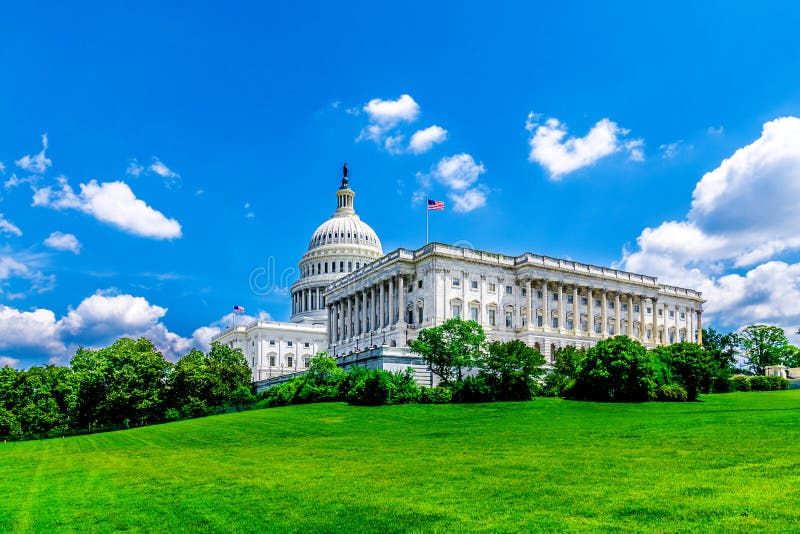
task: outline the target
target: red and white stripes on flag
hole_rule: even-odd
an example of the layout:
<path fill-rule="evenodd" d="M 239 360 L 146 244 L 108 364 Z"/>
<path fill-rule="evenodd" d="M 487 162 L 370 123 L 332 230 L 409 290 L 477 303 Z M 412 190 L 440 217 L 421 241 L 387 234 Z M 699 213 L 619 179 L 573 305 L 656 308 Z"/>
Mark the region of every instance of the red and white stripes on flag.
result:
<path fill-rule="evenodd" d="M 244 313 L 245 310 L 244 307 L 238 305 L 234 305 L 233 308 L 233 312 L 236 313 Z"/>
<path fill-rule="evenodd" d="M 443 201 L 439 201 L 430 199 L 428 199 L 427 204 L 427 208 L 428 210 L 437 211 L 443 211 L 445 207 L 445 205 Z"/>

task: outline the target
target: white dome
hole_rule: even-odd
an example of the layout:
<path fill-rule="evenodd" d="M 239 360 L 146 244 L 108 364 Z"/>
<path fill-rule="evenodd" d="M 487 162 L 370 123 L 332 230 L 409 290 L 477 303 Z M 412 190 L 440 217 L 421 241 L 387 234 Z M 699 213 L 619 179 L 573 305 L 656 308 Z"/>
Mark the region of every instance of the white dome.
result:
<path fill-rule="evenodd" d="M 336 214 L 330 219 L 321 224 L 313 234 L 309 243 L 308 250 L 310 252 L 318 248 L 330 245 L 360 245 L 374 251 L 377 258 L 383 255 L 381 243 L 377 235 L 371 227 L 360 219 L 357 214 Z"/>

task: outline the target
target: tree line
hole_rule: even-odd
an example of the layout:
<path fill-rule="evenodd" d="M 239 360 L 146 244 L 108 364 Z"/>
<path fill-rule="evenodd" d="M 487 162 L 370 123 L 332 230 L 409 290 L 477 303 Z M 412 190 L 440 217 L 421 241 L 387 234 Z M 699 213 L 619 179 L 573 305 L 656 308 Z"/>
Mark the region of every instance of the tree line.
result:
<path fill-rule="evenodd" d="M 251 372 L 241 350 L 214 343 L 208 353 L 193 349 L 174 364 L 168 362 L 149 340 L 121 338 L 108 347 L 94 350 L 79 347 L 68 366 L 45 365 L 18 371 L 7 366 L 0 370 L 0 437 L 7 439 L 50 437 L 105 428 L 122 428 L 203 415 L 221 407 L 255 402 L 251 382 Z"/>

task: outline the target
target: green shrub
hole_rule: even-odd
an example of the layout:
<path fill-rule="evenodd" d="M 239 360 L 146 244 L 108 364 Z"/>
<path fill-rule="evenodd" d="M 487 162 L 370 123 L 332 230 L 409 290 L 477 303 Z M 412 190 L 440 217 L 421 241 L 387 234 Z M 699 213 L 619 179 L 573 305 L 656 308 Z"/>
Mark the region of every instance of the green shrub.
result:
<path fill-rule="evenodd" d="M 445 387 L 440 387 L 427 388 L 425 387 L 421 388 L 420 397 L 420 403 L 425 404 L 446 404 L 451 402 L 453 394 L 451 390 Z"/>
<path fill-rule="evenodd" d="M 750 391 L 751 387 L 747 376 L 735 376 L 730 379 L 730 385 L 732 391 Z"/>
<path fill-rule="evenodd" d="M 767 377 L 772 383 L 772 390 L 789 390 L 790 381 L 784 378 L 775 376 Z"/>
<path fill-rule="evenodd" d="M 490 402 L 494 400 L 491 387 L 486 381 L 484 376 L 479 375 L 474 377 L 468 377 L 461 381 L 453 383 L 451 387 L 452 391 L 452 402 L 461 403 Z"/>
<path fill-rule="evenodd" d="M 656 400 L 662 402 L 684 402 L 688 400 L 688 395 L 685 388 L 676 384 L 661 385 L 656 392 Z"/>
<path fill-rule="evenodd" d="M 178 420 L 181 418 L 181 414 L 179 410 L 175 408 L 168 408 L 165 412 L 165 420 L 169 421 L 173 421 Z"/>
<path fill-rule="evenodd" d="M 733 391 L 730 377 L 724 375 L 720 375 L 714 377 L 712 381 L 712 393 L 727 393 Z"/>
<path fill-rule="evenodd" d="M 775 376 L 753 376 L 748 379 L 750 390 L 755 391 L 763 391 L 784 390 L 788 389 L 789 381 L 781 377 Z"/>
<path fill-rule="evenodd" d="M 404 372 L 393 373 L 382 370 L 375 370 L 351 371 L 352 377 L 348 376 L 344 382 L 350 386 L 344 395 L 348 403 L 356 405 L 366 405 L 401 404 L 418 402 L 420 397 L 420 390 L 415 381 L 413 369 L 409 368 Z"/>

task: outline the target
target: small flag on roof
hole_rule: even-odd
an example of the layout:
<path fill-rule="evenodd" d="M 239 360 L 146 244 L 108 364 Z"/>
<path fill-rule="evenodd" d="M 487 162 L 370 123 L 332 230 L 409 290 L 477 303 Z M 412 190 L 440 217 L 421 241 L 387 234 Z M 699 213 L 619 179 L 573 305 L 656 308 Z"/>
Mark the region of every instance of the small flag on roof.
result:
<path fill-rule="evenodd" d="M 427 209 L 429 210 L 433 210 L 440 211 L 444 210 L 445 205 L 443 201 L 439 201 L 430 199 L 428 199 Z"/>
<path fill-rule="evenodd" d="M 234 305 L 233 308 L 233 312 L 236 313 L 244 313 L 245 310 L 244 307 L 238 305 Z"/>

